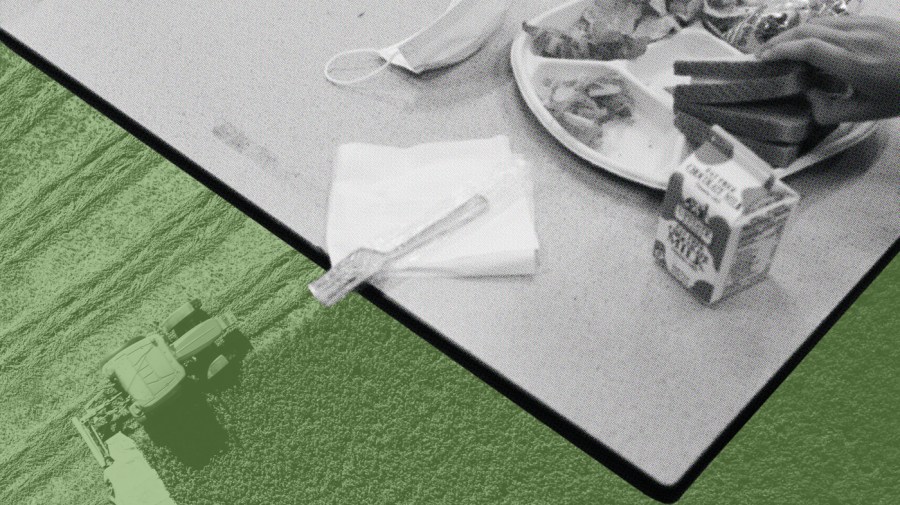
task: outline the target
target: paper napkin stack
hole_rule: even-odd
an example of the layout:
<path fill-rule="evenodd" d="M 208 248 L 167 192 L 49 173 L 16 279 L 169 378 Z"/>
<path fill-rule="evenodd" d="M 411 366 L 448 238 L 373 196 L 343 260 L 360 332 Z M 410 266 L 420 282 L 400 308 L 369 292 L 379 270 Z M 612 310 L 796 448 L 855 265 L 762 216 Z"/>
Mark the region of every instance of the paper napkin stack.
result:
<path fill-rule="evenodd" d="M 326 246 L 333 265 L 360 247 L 371 247 L 385 237 L 416 223 L 435 210 L 435 206 L 473 187 L 485 187 L 504 174 L 511 185 L 505 188 L 503 205 L 492 205 L 484 216 L 439 240 L 396 262 L 391 269 L 393 273 L 463 276 L 530 275 L 535 273 L 538 242 L 534 223 L 533 190 L 527 166 L 513 155 L 508 137 L 499 136 L 489 139 L 425 144 L 407 148 L 354 143 L 340 146 L 334 164 L 333 181 L 329 201 Z"/>

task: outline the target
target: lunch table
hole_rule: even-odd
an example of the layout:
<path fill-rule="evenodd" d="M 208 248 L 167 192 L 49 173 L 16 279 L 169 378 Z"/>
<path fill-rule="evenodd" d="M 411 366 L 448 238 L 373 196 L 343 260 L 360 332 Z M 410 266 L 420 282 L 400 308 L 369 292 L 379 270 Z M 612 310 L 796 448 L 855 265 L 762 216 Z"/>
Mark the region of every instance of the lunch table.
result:
<path fill-rule="evenodd" d="M 900 229 L 900 121 L 884 121 L 867 141 L 785 180 L 802 196 L 800 205 L 780 245 L 768 279 L 711 307 L 700 304 L 654 261 L 652 251 L 662 193 L 611 175 L 571 154 L 537 122 L 519 94 L 509 63 L 510 44 L 522 22 L 561 2 L 515 0 L 503 26 L 478 53 L 461 64 L 419 76 L 393 68 L 361 86 L 337 87 L 323 78 L 323 65 L 333 54 L 350 48 L 391 45 L 424 26 L 446 8 L 447 0 L 400 0 L 395 2 L 252 0 L 240 3 L 188 1 L 43 0 L 0 11 L 3 41 L 303 252 L 324 260 L 326 212 L 333 156 L 340 143 L 359 142 L 405 146 L 428 142 L 509 135 L 514 150 L 533 163 L 536 226 L 541 247 L 533 277 L 388 279 L 367 290 L 366 295 L 594 457 L 649 494 L 665 500 L 677 498 L 822 335 L 865 284 L 895 251 Z M 866 2 L 869 10 L 900 17 L 886 0 Z"/>

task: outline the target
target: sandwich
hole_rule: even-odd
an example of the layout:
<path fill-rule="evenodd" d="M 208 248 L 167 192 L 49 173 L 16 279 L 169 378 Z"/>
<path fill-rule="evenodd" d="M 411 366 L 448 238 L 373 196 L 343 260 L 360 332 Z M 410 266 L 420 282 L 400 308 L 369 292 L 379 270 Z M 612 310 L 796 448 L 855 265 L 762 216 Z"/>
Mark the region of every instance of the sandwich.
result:
<path fill-rule="evenodd" d="M 675 63 L 675 74 L 691 76 L 690 84 L 677 85 L 674 90 L 674 98 L 697 103 L 715 104 L 755 102 L 802 95 L 809 87 L 809 70 L 806 65 L 790 62 L 780 62 L 773 64 L 757 61 L 680 61 Z"/>
<path fill-rule="evenodd" d="M 675 124 L 689 140 L 704 138 L 710 126 L 717 123 L 774 167 L 786 167 L 814 146 L 833 130 L 816 124 L 805 95 L 815 77 L 811 68 L 804 63 L 787 61 L 729 60 L 694 60 L 674 62 L 675 75 L 691 76 L 691 83 L 676 86 L 673 91 L 676 114 Z"/>
<path fill-rule="evenodd" d="M 813 129 L 814 123 L 809 105 L 802 99 L 786 99 L 734 104 L 707 104 L 688 101 L 675 97 L 675 109 L 682 111 L 710 124 L 717 124 L 736 136 L 767 142 L 774 142 L 786 144 L 800 144 L 807 139 Z"/>
<path fill-rule="evenodd" d="M 800 156 L 801 150 L 801 144 L 787 144 L 757 140 L 739 135 L 734 135 L 737 139 L 773 167 L 787 167 Z M 698 148 L 710 135 L 710 124 L 682 111 L 677 111 L 675 118 L 675 125 L 685 136 L 693 149 Z"/>

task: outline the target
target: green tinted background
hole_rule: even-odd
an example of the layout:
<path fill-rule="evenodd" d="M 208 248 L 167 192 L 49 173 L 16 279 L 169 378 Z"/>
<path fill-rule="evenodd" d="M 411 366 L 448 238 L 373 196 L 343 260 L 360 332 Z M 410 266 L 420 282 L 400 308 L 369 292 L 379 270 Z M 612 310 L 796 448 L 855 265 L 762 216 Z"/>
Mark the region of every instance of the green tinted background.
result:
<path fill-rule="evenodd" d="M 5 503 L 100 504 L 105 494 L 100 471 L 68 422 L 100 382 L 95 365 L 118 343 L 148 331 L 189 296 L 201 297 L 209 311 L 232 310 L 253 349 L 229 381 L 195 392 L 177 405 L 178 414 L 156 421 L 133 435 L 179 504 L 396 503 L 649 503 L 653 502 L 379 310 L 355 295 L 333 310 L 320 309 L 304 288 L 321 271 L 317 267 L 8 50 L 0 45 L 0 399 L 0 495 Z M 894 260 L 690 488 L 680 503 L 891 503 L 899 493 L 900 443 L 897 416 L 900 381 L 897 376 L 900 285 L 900 261 Z"/>

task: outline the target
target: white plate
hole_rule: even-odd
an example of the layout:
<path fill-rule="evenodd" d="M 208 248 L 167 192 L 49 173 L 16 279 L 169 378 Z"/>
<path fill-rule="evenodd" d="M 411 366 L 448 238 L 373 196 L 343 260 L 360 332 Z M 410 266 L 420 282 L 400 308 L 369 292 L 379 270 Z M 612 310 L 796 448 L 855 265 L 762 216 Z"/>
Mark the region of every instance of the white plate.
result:
<path fill-rule="evenodd" d="M 671 37 L 650 45 L 645 54 L 633 60 L 598 61 L 546 58 L 534 53 L 531 37 L 523 31 L 514 40 L 511 50 L 511 62 L 516 82 L 526 103 L 543 126 L 568 149 L 589 162 L 614 174 L 653 188 L 664 189 L 673 168 L 687 153 L 687 145 L 683 136 L 673 125 L 672 96 L 663 89 L 681 82 L 686 78 L 674 76 L 673 61 L 687 59 L 751 59 L 697 25 L 684 29 Z M 544 78 L 551 76 L 560 79 L 615 73 L 629 84 L 629 89 L 636 101 L 633 127 L 611 122 L 604 125 L 603 141 L 599 150 L 588 146 L 566 130 L 544 106 L 539 96 L 538 87 Z M 774 170 L 779 177 L 790 175 L 841 152 L 867 138 L 875 130 L 876 122 L 843 124 L 814 148 L 787 167 Z M 529 24 L 566 30 L 578 19 L 591 0 L 574 0 L 551 10 L 531 20 Z"/>

